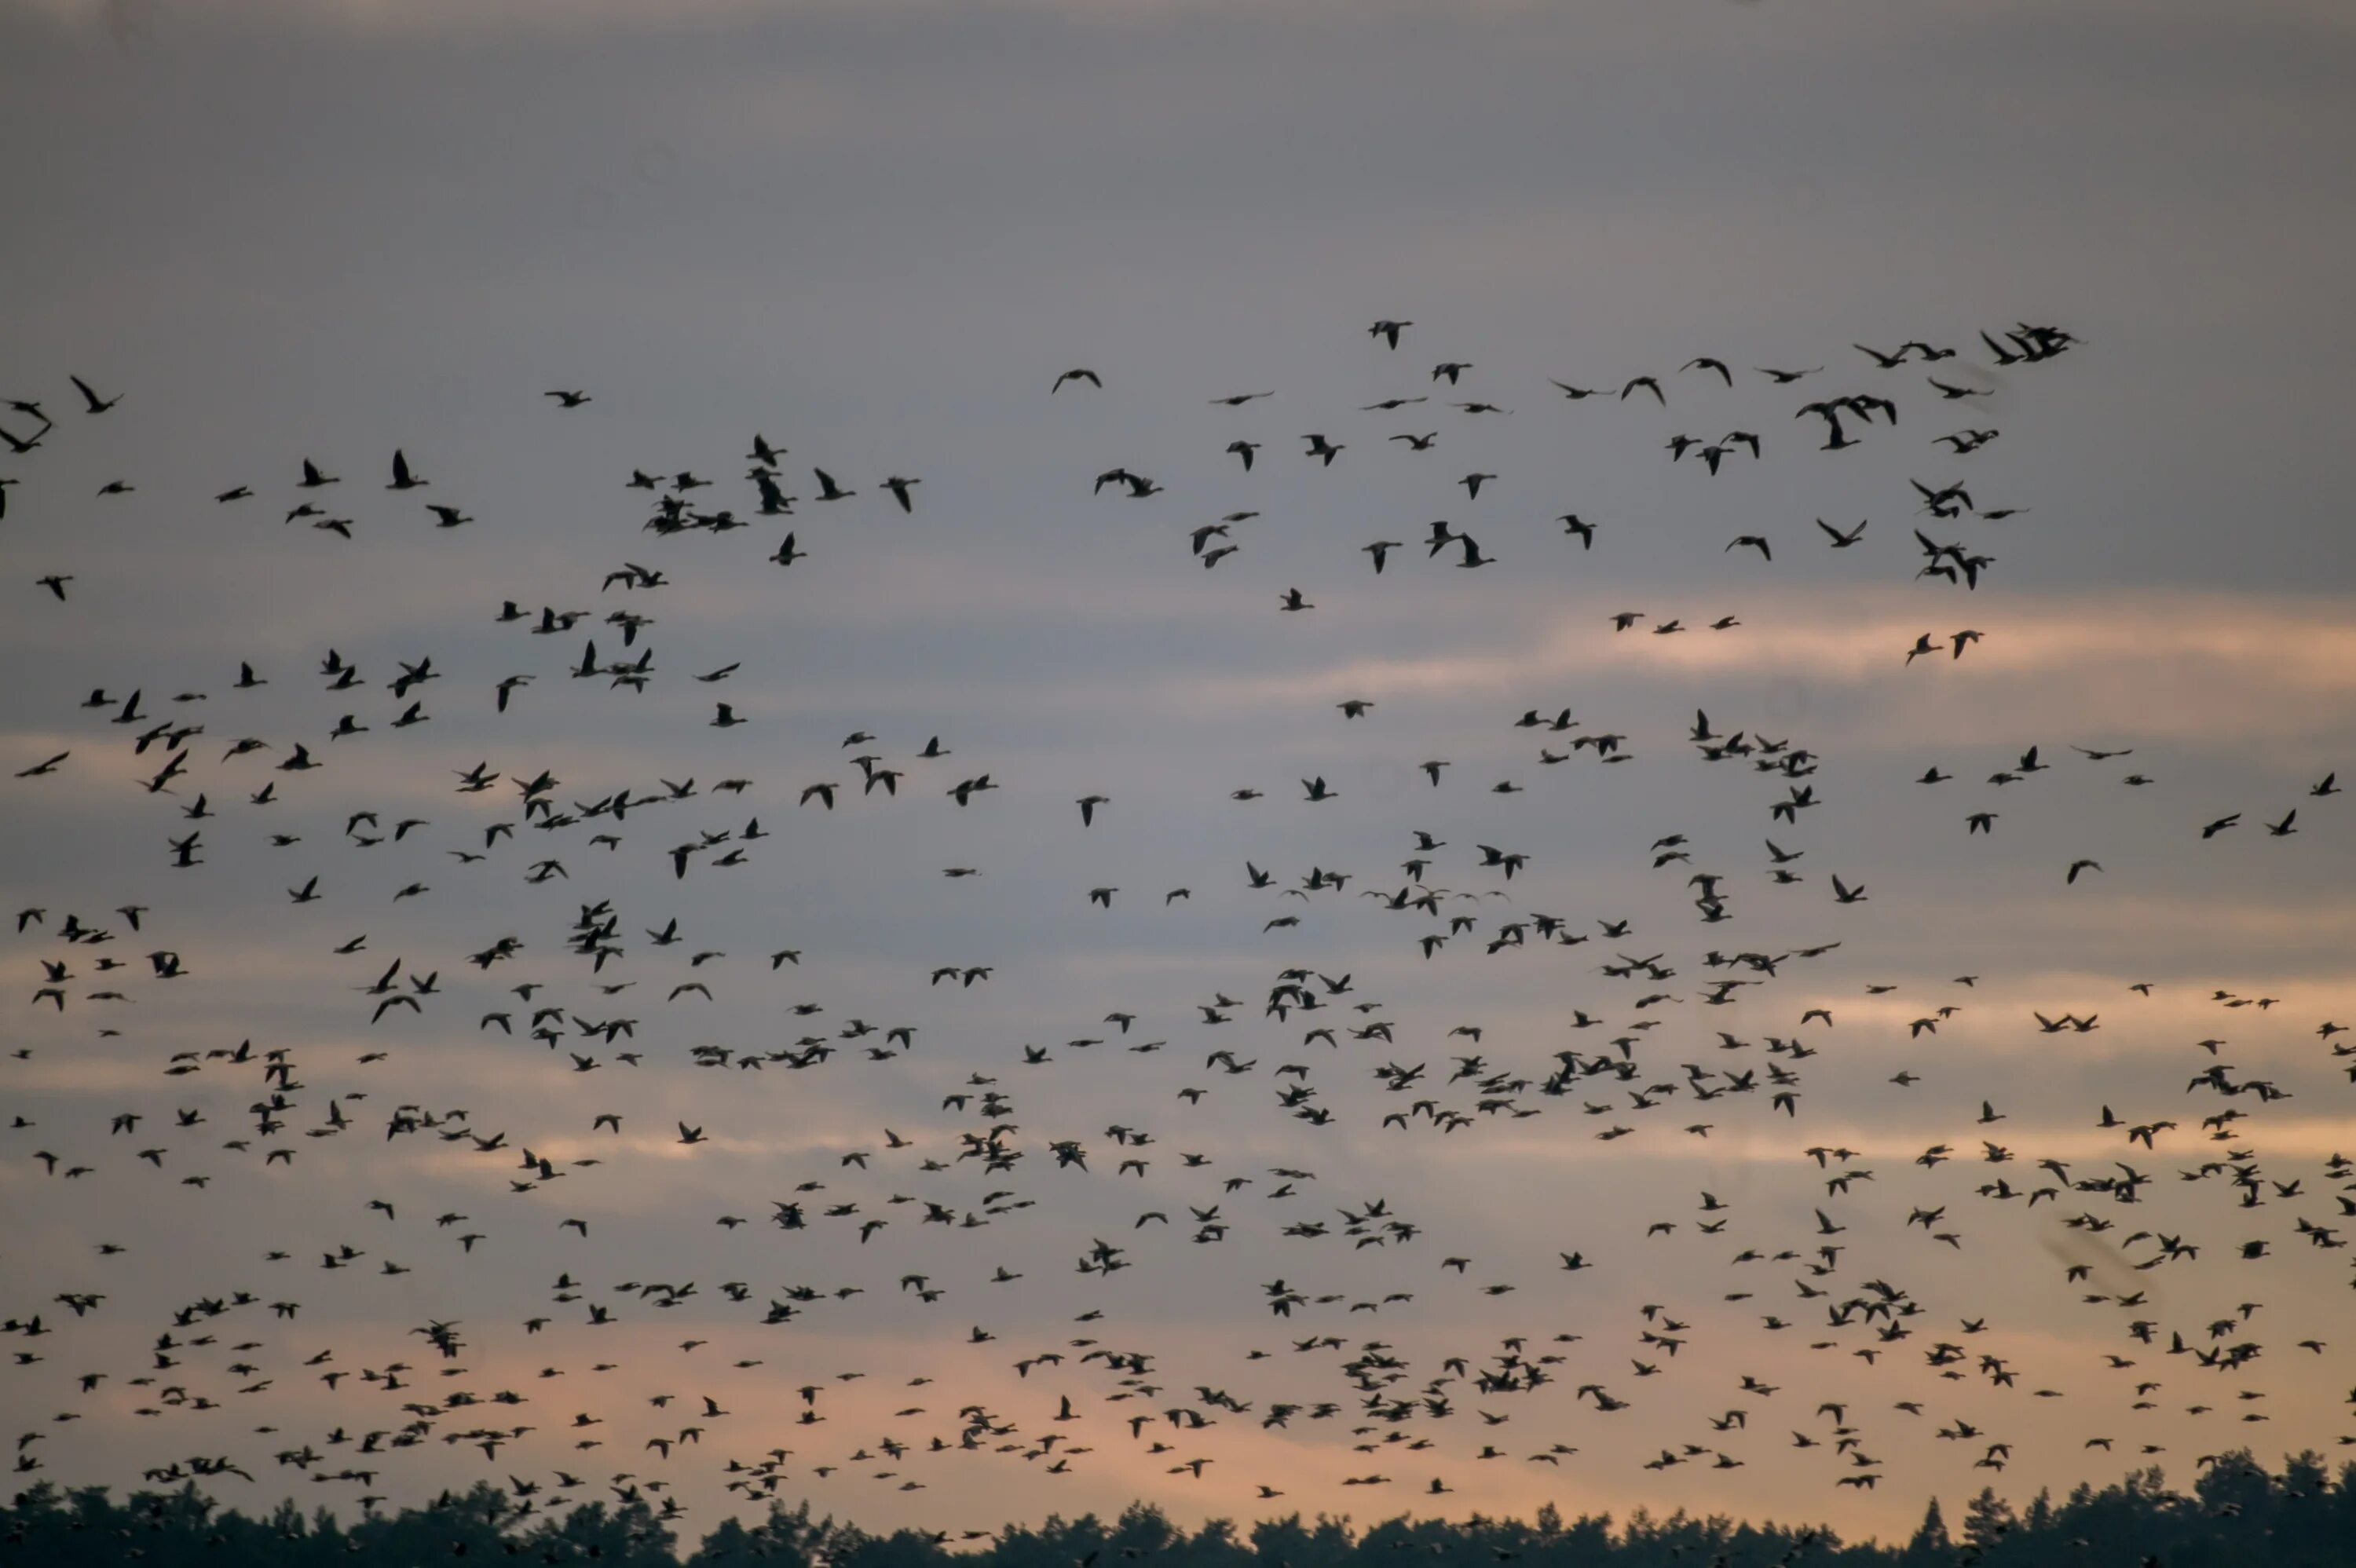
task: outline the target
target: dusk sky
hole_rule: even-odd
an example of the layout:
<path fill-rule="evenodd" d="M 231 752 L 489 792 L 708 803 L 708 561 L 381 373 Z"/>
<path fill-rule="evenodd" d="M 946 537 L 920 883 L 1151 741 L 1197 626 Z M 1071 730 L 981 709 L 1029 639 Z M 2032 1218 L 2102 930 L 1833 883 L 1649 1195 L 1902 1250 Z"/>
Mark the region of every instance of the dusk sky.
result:
<path fill-rule="evenodd" d="M 1925 1505 L 2354 1441 L 2356 1167 L 2354 837 L 2334 771 L 2356 785 L 2356 563 L 2339 458 L 2356 322 L 2356 13 L 2323 4 L 1462 3 L 23 0 L 0 9 L 0 1403 L 45 1479 L 123 1487 L 225 1456 L 224 1501 L 402 1505 L 477 1478 L 661 1482 L 700 1525 L 778 1496 L 862 1523 L 956 1531 L 1154 1500 L 1177 1517 L 1702 1509 L 1902 1535 Z"/>

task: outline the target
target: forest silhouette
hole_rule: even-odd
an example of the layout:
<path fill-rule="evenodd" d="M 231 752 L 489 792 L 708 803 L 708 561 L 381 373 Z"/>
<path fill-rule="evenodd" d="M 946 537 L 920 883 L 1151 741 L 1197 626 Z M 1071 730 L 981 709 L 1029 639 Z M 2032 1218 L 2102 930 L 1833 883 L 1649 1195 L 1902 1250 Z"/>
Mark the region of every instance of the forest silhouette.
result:
<path fill-rule="evenodd" d="M 1749 1568 L 1803 1563 L 1927 1568 L 1933 1564 L 2131 1565 L 2135 1568 L 2335 1568 L 2356 1562 L 2356 1463 L 2332 1472 L 2319 1455 L 2301 1454 L 2272 1472 L 2245 1451 L 2206 1458 L 2190 1492 L 2171 1489 L 2157 1467 L 2098 1489 L 2083 1484 L 2060 1501 L 2042 1492 L 2022 1510 L 1986 1488 L 1950 1524 L 1935 1499 L 1908 1541 L 1848 1542 L 1829 1528 L 1741 1523 L 1721 1516 L 1583 1516 L 1568 1523 L 1549 1504 L 1532 1520 L 1396 1518 L 1362 1528 L 1344 1518 L 1289 1516 L 1242 1527 L 1222 1519 L 1190 1531 L 1143 1502 L 1108 1521 L 1091 1515 L 965 1537 L 905 1529 L 881 1534 L 773 1499 L 766 1520 L 726 1519 L 691 1547 L 683 1538 L 684 1509 L 627 1484 L 562 1512 L 484 1484 L 423 1507 L 342 1522 L 324 1507 L 307 1514 L 292 1499 L 260 1518 L 220 1508 L 193 1485 L 113 1499 L 105 1488 L 62 1489 L 45 1482 L 16 1495 L 0 1513 L 0 1562 L 64 1568 L 136 1562 L 145 1568 L 427 1564 L 460 1560 L 672 1568 L 758 1561 L 804 1568 L 1391 1568 L 1404 1562 L 1449 1568 Z"/>

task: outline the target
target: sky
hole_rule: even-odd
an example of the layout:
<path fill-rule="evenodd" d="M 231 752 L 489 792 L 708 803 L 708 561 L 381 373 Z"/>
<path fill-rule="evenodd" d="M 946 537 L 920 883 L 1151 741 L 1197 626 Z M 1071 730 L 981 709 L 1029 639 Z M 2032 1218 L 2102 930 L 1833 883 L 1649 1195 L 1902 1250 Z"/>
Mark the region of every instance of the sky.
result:
<path fill-rule="evenodd" d="M 2303 1230 L 2344 1218 L 2352 1082 L 2322 1026 L 2355 1015 L 2346 813 L 2311 787 L 2356 759 L 2337 392 L 2351 348 L 2356 23 L 2332 6 L 2145 5 L 962 3 L 31 4 L 0 12 L 2 399 L 29 401 L 0 520 L 0 914 L 14 999 L 0 1016 L 0 1316 L 44 1320 L 0 1374 L 44 1477 L 123 1485 L 199 1455 L 241 1456 L 225 1501 L 415 1499 L 474 1477 L 632 1474 L 716 1519 L 726 1462 L 784 1448 L 776 1491 L 873 1526 L 969 1529 L 1151 1499 L 1182 1517 L 1688 1508 L 1902 1533 L 1924 1504 L 2338 1442 L 2347 1259 Z M 1549 1379 L 1366 1417 L 1366 1380 L 1420 1399 L 1452 1358 Z M 753 526 L 658 536 L 638 468 Z M 1822 1318 L 1870 1279 L 1922 1306 L 1905 1340 Z M 1804 779 L 1697 750 L 1696 722 L 1812 756 Z M 1831 453 L 1802 402 L 1858 393 L 1899 402 Z M 2125 1162 L 2155 1182 L 2022 1205 L 2049 1157 L 2088 1181 Z M 112 721 L 130 691 L 193 734 L 183 776 L 145 790 L 178 744 Z M 494 1459 L 443 1437 L 493 1424 L 450 1390 L 527 1395 Z M 1913 530 L 1993 558 L 1976 589 L 1922 577 Z M 2060 325 L 2067 354 L 2000 366 L 1977 334 Z M 792 517 L 755 516 L 754 438 L 774 443 Z M 567 677 L 593 639 L 600 666 L 655 652 L 645 690 Z M 2265 1353 L 2230 1372 L 2166 1355 L 2168 1333 Z M 618 919 L 601 970 L 566 945 L 584 906 Z M 546 773 L 572 824 L 526 825 L 516 784 Z M 1640 1069 L 1540 1093 L 1566 1051 Z M 1437 517 L 1494 560 L 1474 571 L 1419 546 Z M 371 1022 L 392 959 L 437 987 Z M 1756 432 L 1712 473 L 1664 442 Z M 1973 511 L 1933 518 L 1907 481 L 1968 485 Z M 2217 1062 L 2285 1097 L 2183 1087 Z M 1323 1008 L 1261 1015 L 1288 968 Z M 1000 1126 L 1012 1171 L 957 1156 Z M 651 1452 L 711 1396 L 702 1442 Z M 2150 1231 L 2202 1250 L 2149 1271 Z M 1705 960 L 1826 949 L 1762 972 Z M 1360 897 L 1436 888 L 1435 913 Z M 396 447 L 429 485 L 387 492 Z M 1876 367 L 1909 339 L 1956 355 Z M 326 691 L 330 648 L 367 684 Z M 859 754 L 902 777 L 862 795 Z M 455 1359 L 412 1330 L 457 1321 Z"/>

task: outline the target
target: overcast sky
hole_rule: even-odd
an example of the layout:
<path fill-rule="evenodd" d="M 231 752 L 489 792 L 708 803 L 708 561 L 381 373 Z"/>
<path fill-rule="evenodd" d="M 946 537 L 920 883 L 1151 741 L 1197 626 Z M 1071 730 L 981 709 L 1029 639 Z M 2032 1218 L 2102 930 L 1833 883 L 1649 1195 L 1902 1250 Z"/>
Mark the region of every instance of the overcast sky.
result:
<path fill-rule="evenodd" d="M 873 1525 L 980 1526 L 1151 1498 L 1184 1516 L 1693 1507 L 1903 1531 L 1930 1494 L 2029 1493 L 2250 1443 L 2270 1456 L 2343 1432 L 2345 1259 L 2293 1227 L 2331 1224 L 2353 1086 L 2318 1026 L 2356 1013 L 2346 816 L 2309 786 L 2356 759 L 2340 382 L 2356 337 L 2356 21 L 2328 5 L 1159 3 L 36 3 L 0 12 L 0 398 L 37 403 L 55 428 L 0 466 L 0 811 L 5 970 L 26 997 L 0 1015 L 0 1311 L 55 1328 L 1 1384 L 50 1477 L 123 1483 L 194 1455 L 241 1456 L 227 1501 L 414 1499 L 469 1476 L 658 1477 L 709 1524 L 726 1461 L 788 1448 L 779 1491 Z M 1555 1381 L 1397 1423 L 1362 1418 L 1347 1351 L 1389 1344 L 1408 1394 L 1521 1335 Z M 1794 1286 L 1829 1238 L 1833 1303 L 1878 1277 L 1922 1304 L 1912 1338 L 1879 1346 Z M 696 781 L 693 797 L 547 829 L 520 825 L 517 784 L 547 771 L 560 811 Z M 688 502 L 755 526 L 659 538 L 630 472 L 710 479 Z M 530 1404 L 438 1409 L 426 1444 L 362 1461 L 324 1435 L 391 1430 L 453 1386 Z M 1975 1188 L 2094 1178 L 2120 1160 L 2158 1176 L 2136 1211 L 2078 1189 L 2032 1209 Z M 2223 1375 L 2163 1353 L 2254 1300 L 2254 1365 Z M 1804 781 L 1697 752 L 1695 719 L 1815 754 Z M 1832 453 L 1801 403 L 1861 392 L 1900 404 Z M 202 1056 L 244 1040 L 293 1060 L 283 1129 L 257 1129 L 262 1063 Z M 2077 335 L 2058 358 L 1999 366 L 1976 335 L 2032 322 Z M 1976 590 L 1922 578 L 1914 529 L 1993 558 Z M 136 688 L 145 715 L 191 724 L 186 776 L 145 790 L 177 744 L 110 721 Z M 241 1290 L 243 1306 L 149 1370 L 175 1308 Z M 1352 982 L 1312 1017 L 1260 1014 L 1291 967 Z M 852 1456 L 958 1435 L 969 1403 L 1014 1433 L 903 1464 Z M 696 1067 L 698 1046 L 758 1055 L 813 1036 L 840 1048 L 815 1066 Z M 762 518 L 745 473 L 756 432 L 776 445 L 793 517 Z M 1843 1402 L 1883 1480 L 1846 1489 L 1824 1401 Z M 1424 831 L 1443 917 L 1384 908 Z M 1539 1093 L 1560 1052 L 1620 1054 L 1643 1072 Z M 306 1486 L 271 1456 L 308 1442 L 377 1482 Z M 605 900 L 620 923 L 602 972 L 564 945 L 574 916 Z M 1354 1251 L 1340 1214 L 1380 1198 L 1418 1233 Z M 438 988 L 372 1024 L 370 987 L 396 956 Z M 2293 1193 L 2179 1180 L 2237 1148 Z M 645 691 L 567 677 L 594 636 L 599 665 L 656 655 Z M 668 1461 L 644 1449 L 710 1394 L 731 1413 Z M 1009 1123 L 1017 1168 L 984 1175 L 959 1139 Z M 1976 513 L 1929 517 L 1908 480 L 1969 485 Z M 1712 474 L 1663 443 L 1757 432 Z M 1476 536 L 1486 569 L 1421 549 L 1433 518 Z M 2215 1061 L 2291 1097 L 2185 1091 Z M 1483 950 L 1539 913 L 1589 942 Z M 1149 1397 L 1070 1341 L 1150 1355 Z M 443 1434 L 532 1424 L 489 1465 Z M 1704 958 L 1840 944 L 1764 975 Z M 864 1289 L 760 1326 L 789 1287 Z M 1675 1352 L 1639 1340 L 1648 1303 L 1690 1327 Z M 456 1378 L 411 1328 L 461 1321 Z M 1110 1276 L 1074 1273 L 1094 1237 L 1130 1249 Z M 1831 1195 L 1811 1147 L 1874 1174 Z M 2203 1251 L 2145 1272 L 2150 1229 Z M 1726 919 L 1704 924 L 1691 874 L 1719 876 Z M 1271 1317 L 1270 1281 L 1333 1300 Z M 1922 1363 L 1939 1339 L 1967 1347 L 1960 1382 Z M 438 678 L 396 702 L 388 681 L 427 656 Z M 563 635 L 531 635 L 542 607 L 592 612 Z M 1423 1098 L 1473 1123 L 1383 1122 Z M 561 1048 L 526 1038 L 545 1004 L 565 1008 Z M 617 1285 L 697 1282 L 671 1308 Z M 1876 368 L 1910 338 L 1957 356 Z M 1126 1424 L 1183 1403 L 1215 1427 Z M 857 754 L 905 776 L 862 797 Z M 430 485 L 388 494 L 395 447 Z M 805 1181 L 806 1232 L 768 1222 Z M 367 683 L 326 692 L 332 647 Z M 1510 884 L 1475 845 L 1529 857 Z M 1999 429 L 1966 457 L 1933 437 Z M 820 504 L 813 465 L 860 494 Z"/>

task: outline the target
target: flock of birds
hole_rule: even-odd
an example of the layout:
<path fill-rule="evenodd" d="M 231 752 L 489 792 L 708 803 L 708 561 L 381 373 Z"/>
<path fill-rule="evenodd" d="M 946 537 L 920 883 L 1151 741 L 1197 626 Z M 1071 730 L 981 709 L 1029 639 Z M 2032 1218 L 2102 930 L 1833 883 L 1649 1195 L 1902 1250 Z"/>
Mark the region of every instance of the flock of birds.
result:
<path fill-rule="evenodd" d="M 1824 868 L 1817 751 L 1697 713 L 1674 724 L 1689 759 L 1758 779 L 1763 861 L 1725 869 L 1726 834 L 1665 832 L 1643 853 L 1691 895 L 1682 928 L 1521 901 L 1554 845 L 1544 816 L 1513 844 L 1470 844 L 1401 823 L 1398 867 L 1279 872 L 1241 855 L 1151 893 L 1088 880 L 1070 892 L 1108 919 L 1201 899 L 1248 930 L 1266 960 L 1177 1013 L 1089 1012 L 1060 1044 L 977 1045 L 950 1007 L 1021 979 L 1003 959 L 946 955 L 903 976 L 924 1024 L 841 1018 L 830 998 L 829 914 L 776 888 L 767 941 L 697 917 L 698 893 L 852 809 L 945 812 L 971 847 L 944 878 L 989 898 L 994 796 L 1052 788 L 982 734 L 850 732 L 824 763 L 778 750 L 734 661 L 683 672 L 660 663 L 655 603 L 686 610 L 713 565 L 668 541 L 741 533 L 799 582 L 841 554 L 893 551 L 888 521 L 957 502 L 913 475 L 844 479 L 755 434 L 735 482 L 669 466 L 616 472 L 639 558 L 478 607 L 513 637 L 517 669 L 478 678 L 432 650 L 373 669 L 326 645 L 308 667 L 278 659 L 17 703 L 74 738 L 10 771 L 15 821 L 79 795 L 155 849 L 142 882 L 6 912 L 25 992 L 0 1079 L 0 1192 L 29 1216 L 52 1181 L 205 1236 L 211 1264 L 184 1288 L 104 1233 L 36 1274 L 18 1236 L 0 1241 L 0 1292 L 20 1481 L 87 1420 L 149 1480 L 284 1489 L 299 1477 L 371 1507 L 473 1464 L 528 1513 L 601 1487 L 680 1514 L 699 1485 L 747 1503 L 801 1495 L 881 1518 L 965 1461 L 1326 1504 L 1366 1488 L 1430 1509 L 1494 1463 L 1622 1483 L 1633 1472 L 1766 1467 L 1834 1488 L 1937 1480 L 1890 1458 L 1927 1431 L 1991 1474 L 2055 1435 L 2140 1463 L 2164 1410 L 2236 1426 L 2269 1416 L 2260 1370 L 2336 1366 L 2329 1328 L 2273 1323 L 2253 1281 L 2348 1248 L 2356 1161 L 2260 1152 L 2268 1111 L 2306 1085 L 2245 1072 L 2204 1039 L 2126 1115 L 2084 1106 L 2089 1144 L 2062 1155 L 2009 1141 L 1993 1097 L 1965 1093 L 1954 1132 L 1876 1179 L 1872 1155 L 1811 1133 L 1811 1093 L 1828 1077 L 1934 1094 L 1965 1076 L 1927 1058 L 1882 1078 L 1883 1046 L 1930 1040 L 1973 998 L 1976 974 L 1888 1027 L 1777 1002 L 1795 982 L 1828 992 L 1842 934 L 1787 949 L 1740 935 L 1745 887 L 1794 891 L 1826 914 L 1890 897 Z M 1914 341 L 1794 369 L 1696 357 L 1675 370 L 1552 389 L 1682 421 L 1657 460 L 1727 478 L 1791 437 L 1708 421 L 1711 396 L 1762 377 L 1814 452 L 1904 439 L 1958 461 L 2000 443 L 1981 412 L 2001 371 L 2026 379 L 2083 346 L 2065 328 L 2022 323 L 1960 348 Z M 1818 1191 L 1801 1206 L 1650 1187 L 1643 1210 L 1503 1190 L 1495 1253 L 1435 1232 L 1429 1192 L 1333 1190 L 1327 1139 L 1390 1138 L 1398 1173 L 1503 1136 L 1575 1153 L 1634 1137 L 1706 1160 L 1712 1135 L 1772 1143 Z M 680 724 L 752 730 L 729 776 L 580 785 L 522 743 L 498 764 L 437 748 L 433 708 L 527 720 L 538 682 L 657 693 Z M 188 885 L 257 862 L 305 917 L 298 976 L 329 973 L 318 1029 L 241 1029 L 166 1051 L 144 1021 L 206 979 L 236 919 Z M 1438 968 L 1553 948 L 1579 951 L 1547 1033 L 1468 1017 L 1430 1031 L 1313 948 L 1349 911 Z M 1435 412 L 1404 432 L 1279 422 L 1275 389 L 1212 397 L 1245 427 L 1214 456 L 1258 480 L 1272 467 L 1443 452 L 1458 422 L 1505 417 L 1466 361 L 1442 360 L 1359 415 Z M 376 528 L 431 526 L 458 559 L 483 523 L 400 450 L 367 480 L 294 455 L 283 504 L 258 477 L 210 494 L 342 548 Z M 666 1215 L 671 1244 L 707 1260 L 659 1280 L 601 1243 L 636 1179 L 771 1132 L 782 1117 L 809 1134 L 721 1212 Z M 1978 478 L 1914 480 L 1904 523 L 1800 524 L 1808 549 L 1868 549 L 1908 528 L 1914 577 L 1973 594 L 1996 565 Z M 72 379 L 73 396 L 0 400 L 0 517 L 92 503 L 36 491 L 54 449 L 103 451 L 125 395 Z M 1537 767 L 1630 764 L 1635 740 L 1545 702 L 1494 716 L 1498 741 Z M 1466 518 L 1348 546 L 1377 575 L 1395 560 L 1492 568 L 1480 470 L 1461 476 Z M 545 1084 L 490 1115 L 446 1103 L 424 1048 L 455 1041 Z M 108 615 L 72 559 L 30 562 L 2 530 L 23 619 Z M 2039 1226 L 2045 1267 L 2013 1276 L 1942 1272 L 1978 1234 Z M 1342 774 L 1232 788 L 1223 809 L 1321 809 L 1358 791 Z M 1258 511 L 1176 519 L 1203 570 L 1251 558 Z M 924 1123 L 852 1129 L 858 1073 L 938 1097 Z M 353 1210 L 300 1184 L 356 1140 L 377 1145 L 350 1181 L 415 1168 Z M 1946 619 L 1888 651 L 1892 671 L 1954 666 L 1984 635 Z M 2057 1289 L 2085 1310 L 2104 1349 L 2006 1331 Z M 1169 516 L 1185 490 L 1119 464 L 1070 483 Z M 1269 1335 L 1191 1332 L 1156 1299 L 1246 1301 Z M 1076 1125 L 1064 1085 L 1089 1055 L 1123 1059 L 1087 1092 L 1128 1103 L 1111 1125 Z M 469 878 L 530 886 L 540 928 L 488 930 Z M 762 1037 L 716 1040 L 695 1017 L 724 986 L 774 1020 Z M 433 948 L 383 952 L 365 930 L 398 905 L 434 908 Z M 2030 748 L 1988 778 L 1998 788 L 2128 752 Z M 1060 804 L 1078 848 L 1122 827 L 1119 799 L 1095 788 Z M 249 1234 L 239 1209 L 263 1184 L 307 1217 L 301 1234 Z M 1418 815 L 1462 792 L 1526 793 L 1423 760 Z M 307 683 L 349 705 L 330 728 L 291 728 L 280 695 Z M 661 1316 L 691 1331 L 631 1369 L 605 1348 Z M 96 1063 L 130 1107 L 97 1116 L 55 1086 Z M 2323 1078 L 2356 1080 L 2356 1033 L 2312 1019 Z M 1619 613 L 1616 633 L 1731 633 L 1741 621 Z M 400 802 L 301 817 L 326 778 Z M 1649 1248 L 1677 1249 L 1719 1289 L 1652 1283 Z M 2060 1006 L 2017 1023 L 2066 1040 L 2117 1022 Z M 2289 837 L 2340 791 L 2329 774 L 2263 831 Z M 1049 416 L 1115 379 L 1074 367 L 1046 385 Z M 1558 516 L 1576 560 L 1609 553 L 1610 523 Z M 1617 1424 L 1685 1402 L 1667 1440 L 1631 1445 Z M 1801 546 L 1752 530 L 1712 548 L 1775 562 Z M 1013 1229 L 1062 1262 L 1014 1270 L 994 1239 Z M 1302 721 L 1380 726 L 1377 701 L 1354 697 Z M 1405 363 L 1413 322 L 1368 328 L 1385 368 Z M 516 1316 L 473 1270 L 540 1281 Z M 594 419 L 592 391 L 561 389 L 533 415 Z M 1018 1303 L 1067 1320 L 1060 1332 L 994 1328 Z M 2218 989 L 2220 1017 L 2268 1015 L 2276 998 Z M 2186 1278 L 2214 1276 L 2239 1305 L 2204 1315 Z M 555 1119 L 586 1083 L 612 1098 L 580 1125 Z M 621 1371 L 660 1386 L 626 1407 L 599 1386 Z M 2054 895 L 2104 870 L 2083 856 L 2053 870 Z M 2241 812 L 2184 826 L 2188 847 L 2237 828 Z M 397 1328 L 382 1313 L 424 1288 L 433 1311 Z M 1290 1260 L 1247 1278 L 1222 1253 Z M 1280 613 L 1315 613 L 1310 590 L 1282 588 Z M 1966 837 L 1997 831 L 1993 807 L 1965 813 Z M 859 519 L 805 548 L 818 517 Z M 748 1072 L 793 1091 L 756 1104 Z M 873 1330 L 909 1310 L 938 1328 Z M 359 1052 L 305 1035 L 367 1032 Z M 1611 1286 L 1647 1300 L 1605 1317 Z"/>

